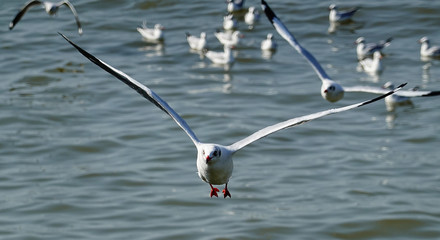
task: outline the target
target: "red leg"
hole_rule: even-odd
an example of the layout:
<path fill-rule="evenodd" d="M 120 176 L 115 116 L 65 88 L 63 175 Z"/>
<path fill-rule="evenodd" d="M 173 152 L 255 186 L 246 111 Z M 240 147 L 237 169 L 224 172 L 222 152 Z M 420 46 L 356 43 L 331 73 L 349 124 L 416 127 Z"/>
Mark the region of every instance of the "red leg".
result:
<path fill-rule="evenodd" d="M 224 196 L 225 199 L 228 195 L 231 199 L 231 195 L 227 188 L 228 183 L 227 185 L 226 183 L 225 187 L 222 192 L 223 192 Z"/>
<path fill-rule="evenodd" d="M 213 195 L 214 196 L 218 197 L 217 192 L 219 192 L 219 189 L 218 188 L 214 188 L 210 183 L 211 190 L 210 195 L 211 199 Z"/>

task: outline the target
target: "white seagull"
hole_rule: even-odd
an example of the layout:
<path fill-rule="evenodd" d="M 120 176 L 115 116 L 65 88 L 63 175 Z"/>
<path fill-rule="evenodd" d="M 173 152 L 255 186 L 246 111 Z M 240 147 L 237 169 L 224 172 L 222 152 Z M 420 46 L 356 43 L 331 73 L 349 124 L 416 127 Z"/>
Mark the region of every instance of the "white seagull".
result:
<path fill-rule="evenodd" d="M 214 32 L 214 34 L 221 44 L 224 45 L 237 46 L 239 43 L 241 38 L 245 37 L 244 36 L 239 30 L 235 31 L 231 34 L 230 32 L 222 32 L 218 30 L 215 34 Z"/>
<path fill-rule="evenodd" d="M 409 102 L 411 102 L 411 98 L 418 97 L 425 97 L 440 96 L 440 91 L 419 91 L 417 87 L 412 89 L 399 91 L 391 96 L 385 98 L 385 102 L 387 111 L 393 111 L 397 106 L 408 105 Z M 386 93 L 390 90 L 395 89 L 393 83 L 387 81 L 382 87 L 360 86 L 350 87 L 346 87 L 345 90 L 351 92 L 361 92 L 378 94 L 382 94 Z"/>
<path fill-rule="evenodd" d="M 274 38 L 272 33 L 268 33 L 266 39 L 261 42 L 261 50 L 268 51 L 275 51 L 277 48 L 277 43 Z"/>
<path fill-rule="evenodd" d="M 329 15 L 329 21 L 332 22 L 338 22 L 340 23 L 350 21 L 352 17 L 359 9 L 358 7 L 350 9 L 346 11 L 340 11 L 338 10 L 338 6 L 334 4 L 331 4 L 329 7 L 330 12 Z"/>
<path fill-rule="evenodd" d="M 380 88 L 371 87 L 365 86 L 343 87 L 339 84 L 332 80 L 327 74 L 319 63 L 314 57 L 307 49 L 303 48 L 295 38 L 289 31 L 264 0 L 262 0 L 262 7 L 266 15 L 279 34 L 307 60 L 313 68 L 318 75 L 322 82 L 321 90 L 321 94 L 323 98 L 330 102 L 335 102 L 339 100 L 344 96 L 344 92 L 363 92 L 375 94 L 384 94 L 384 90 Z M 421 91 L 417 93 L 413 91 L 399 91 L 396 95 L 403 96 L 432 96 L 439 95 L 440 91 L 424 92 Z"/>
<path fill-rule="evenodd" d="M 164 39 L 164 35 L 163 31 L 164 27 L 160 24 L 156 24 L 155 23 L 154 28 L 148 28 L 147 25 L 146 21 L 144 21 L 142 27 L 137 27 L 137 31 L 140 33 L 145 40 L 150 41 L 156 42 L 163 41 Z"/>
<path fill-rule="evenodd" d="M 260 14 L 258 10 L 253 6 L 252 6 L 250 7 L 249 7 L 248 11 L 245 15 L 244 20 L 245 18 L 245 23 L 252 26 L 258 22 L 260 18 Z"/>
<path fill-rule="evenodd" d="M 57 3 L 46 1 L 30 0 L 32 1 L 27 2 L 24 7 L 20 10 L 12 21 L 9 25 L 9 28 L 11 31 L 20 20 L 27 11 L 27 10 L 33 6 L 39 5 L 43 5 L 44 8 L 46 12 L 50 15 L 55 15 L 58 11 L 61 6 L 66 5 L 71 10 L 74 15 L 77 25 L 78 29 L 78 33 L 81 35 L 83 31 L 79 19 L 78 15 L 73 5 L 67 0 L 61 1 Z"/>
<path fill-rule="evenodd" d="M 232 13 L 233 12 L 238 11 L 242 9 L 243 9 L 245 0 L 227 0 L 227 8 L 228 12 Z"/>
<path fill-rule="evenodd" d="M 378 43 L 366 43 L 365 38 L 363 37 L 359 37 L 355 42 L 355 44 L 357 44 L 356 52 L 357 54 L 358 60 L 361 60 L 367 57 L 368 57 L 372 56 L 374 52 L 379 51 L 388 46 L 391 44 L 392 38 L 389 38 Z"/>
<path fill-rule="evenodd" d="M 365 72 L 371 75 L 378 75 L 382 73 L 384 69 L 382 62 L 383 55 L 382 54 L 380 51 L 375 51 L 373 55 L 373 58 L 366 58 L 362 60 L 359 61 L 360 64 Z"/>
<path fill-rule="evenodd" d="M 420 53 L 421 57 L 431 57 L 435 58 L 436 57 L 440 57 L 440 47 L 438 46 L 432 46 L 430 45 L 430 41 L 427 36 L 423 37 L 418 41 L 421 45 Z"/>
<path fill-rule="evenodd" d="M 223 28 L 226 30 L 232 30 L 237 28 L 238 24 L 236 20 L 232 14 L 227 14 L 229 15 L 224 16 L 223 24 Z"/>
<path fill-rule="evenodd" d="M 345 111 L 366 105 L 388 96 L 392 94 L 400 88 L 393 90 L 382 96 L 366 101 L 343 107 L 328 110 L 300 117 L 290 119 L 264 128 L 230 145 L 223 145 L 212 143 L 204 143 L 199 140 L 196 135 L 182 117 L 176 112 L 158 95 L 146 86 L 137 81 L 121 71 L 111 66 L 87 52 L 72 42 L 64 35 L 60 34 L 83 55 L 91 61 L 132 88 L 167 114 L 185 131 L 194 144 L 197 150 L 197 168 L 199 177 L 204 181 L 210 185 L 211 189 L 210 196 L 217 196 L 218 189 L 213 187 L 213 185 L 225 185 L 223 192 L 225 198 L 231 195 L 228 189 L 228 183 L 233 171 L 233 163 L 232 156 L 238 151 L 244 147 L 258 140 L 271 134 L 287 128 L 299 125 L 324 116 Z"/>
<path fill-rule="evenodd" d="M 233 46 L 228 45 L 224 45 L 224 52 L 217 52 L 209 50 L 208 49 L 205 53 L 205 56 L 209 59 L 215 64 L 219 64 L 224 65 L 233 64 L 235 60 L 231 49 Z"/>
<path fill-rule="evenodd" d="M 200 38 L 191 35 L 190 33 L 186 33 L 186 38 L 189 45 L 191 49 L 192 49 L 200 51 L 204 49 L 207 49 L 207 46 L 206 33 L 201 31 Z"/>

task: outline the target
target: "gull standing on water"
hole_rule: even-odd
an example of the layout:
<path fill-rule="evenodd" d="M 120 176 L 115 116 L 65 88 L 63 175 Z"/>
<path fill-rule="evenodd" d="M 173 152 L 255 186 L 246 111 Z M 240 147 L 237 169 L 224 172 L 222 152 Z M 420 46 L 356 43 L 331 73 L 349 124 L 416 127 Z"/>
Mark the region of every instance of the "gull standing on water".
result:
<path fill-rule="evenodd" d="M 32 1 L 27 2 L 24 7 L 20 10 L 12 21 L 9 25 L 9 28 L 11 31 L 20 20 L 27 11 L 28 10 L 33 6 L 39 5 L 43 5 L 44 8 L 46 12 L 50 15 L 54 15 L 58 12 L 59 8 L 63 5 L 66 5 L 71 10 L 74 15 L 78 28 L 78 33 L 81 35 L 83 31 L 79 19 L 78 15 L 73 5 L 67 0 L 61 1 L 57 3 L 46 1 L 30 0 Z"/>
<path fill-rule="evenodd" d="M 275 14 L 273 11 L 264 0 L 262 0 L 262 8 L 266 15 L 269 20 L 280 35 L 299 53 L 306 59 L 313 68 L 321 80 L 322 81 L 321 90 L 321 94 L 323 98 L 330 102 L 335 102 L 343 98 L 345 92 L 363 92 L 377 94 L 384 94 L 384 90 L 380 88 L 370 87 L 365 86 L 343 87 L 338 83 L 334 81 L 329 77 L 320 64 L 308 50 L 302 47 L 292 34 L 291 34 L 287 28 Z M 419 96 L 423 97 L 428 96 L 434 96 L 439 95 L 440 92 L 436 91 L 426 92 L 414 94 L 414 91 L 400 91 L 395 94 L 402 96 Z"/>
<path fill-rule="evenodd" d="M 268 33 L 266 39 L 261 42 L 261 50 L 268 51 L 275 51 L 277 48 L 277 44 L 274 38 L 272 33 Z"/>
<path fill-rule="evenodd" d="M 164 40 L 164 34 L 162 30 L 165 28 L 160 24 L 156 24 L 155 23 L 154 28 L 148 28 L 147 25 L 146 21 L 144 21 L 142 27 L 138 27 L 137 30 L 142 36 L 145 40 L 155 42 L 159 42 Z"/>
<path fill-rule="evenodd" d="M 215 33 L 214 34 L 219 41 L 222 45 L 237 46 L 239 43 L 241 38 L 245 37 L 244 36 L 239 30 L 235 31 L 231 34 L 230 32 L 224 32 L 218 31 Z"/>
<path fill-rule="evenodd" d="M 381 52 L 379 51 L 375 51 L 373 55 L 373 58 L 366 58 L 362 60 L 359 61 L 359 63 L 364 71 L 365 72 L 371 75 L 378 75 L 382 73 L 384 68 L 382 61 L 383 56 Z"/>
<path fill-rule="evenodd" d="M 371 57 L 375 51 L 380 51 L 391 44 L 392 38 L 389 38 L 385 40 L 378 43 L 366 43 L 365 38 L 363 37 L 359 37 L 355 42 L 356 46 L 357 44 L 356 51 L 358 59 L 359 60 L 365 59 L 367 57 Z"/>
<path fill-rule="evenodd" d="M 186 33 L 186 38 L 189 45 L 191 49 L 197 50 L 200 51 L 204 49 L 207 49 L 207 45 L 206 34 L 207 33 L 203 32 L 200 34 L 200 38 L 193 36 L 189 33 Z"/>
<path fill-rule="evenodd" d="M 290 119 L 262 129 L 230 145 L 223 145 L 212 143 L 204 143 L 200 141 L 184 119 L 161 98 L 154 92 L 146 86 L 137 81 L 121 71 L 111 66 L 87 52 L 69 40 L 68 38 L 61 34 L 63 37 L 83 55 L 91 61 L 126 84 L 167 114 L 182 128 L 192 141 L 197 150 L 197 168 L 199 177 L 211 186 L 210 196 L 217 196 L 218 189 L 212 186 L 226 184 L 223 193 L 225 198 L 231 195 L 228 189 L 228 183 L 233 171 L 233 163 L 232 156 L 238 151 L 244 147 L 258 140 L 271 134 L 287 128 L 299 125 L 324 116 L 345 111 L 366 105 L 388 96 L 392 94 L 401 87 L 391 91 L 384 95 L 367 101 L 343 107 L 328 110 L 300 117 Z M 169 146 L 171 152 L 173 146 Z"/>
<path fill-rule="evenodd" d="M 432 46 L 430 45 L 430 41 L 427 36 L 423 37 L 418 41 L 421 45 L 420 53 L 421 57 L 431 57 L 433 58 L 440 57 L 440 47 L 438 46 Z"/>
<path fill-rule="evenodd" d="M 329 15 L 329 21 L 334 23 L 335 22 L 343 23 L 344 22 L 350 21 L 353 16 L 359 9 L 358 7 L 350 9 L 346 11 L 340 11 L 338 10 L 338 6 L 334 4 L 331 4 L 329 7 L 330 12 Z"/>
<path fill-rule="evenodd" d="M 227 11 L 231 13 L 237 11 L 239 11 L 243 9 L 245 0 L 227 0 Z"/>

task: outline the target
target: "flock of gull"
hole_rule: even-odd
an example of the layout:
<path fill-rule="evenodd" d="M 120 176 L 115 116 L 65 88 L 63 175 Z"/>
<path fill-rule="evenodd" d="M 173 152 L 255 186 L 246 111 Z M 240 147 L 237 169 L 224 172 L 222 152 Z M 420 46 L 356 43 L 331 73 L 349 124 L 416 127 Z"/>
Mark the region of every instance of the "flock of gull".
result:
<path fill-rule="evenodd" d="M 210 197 L 218 196 L 219 190 L 212 185 L 225 185 L 223 192 L 224 197 L 231 197 L 228 185 L 233 169 L 232 155 L 246 146 L 260 139 L 278 131 L 305 123 L 318 118 L 364 106 L 382 99 L 386 102 L 388 110 L 403 102 L 410 102 L 410 97 L 419 97 L 440 95 L 440 91 L 400 90 L 406 83 L 396 86 L 389 82 L 382 87 L 345 87 L 330 78 L 318 61 L 307 49 L 303 47 L 269 6 L 265 0 L 261 0 L 262 10 L 279 35 L 284 39 L 301 55 L 307 60 L 317 74 L 321 81 L 321 94 L 324 99 L 330 102 L 336 102 L 343 98 L 345 92 L 365 92 L 379 94 L 379 96 L 369 100 L 342 107 L 327 110 L 291 119 L 266 127 L 230 145 L 224 145 L 213 143 L 205 143 L 200 141 L 187 123 L 170 105 L 151 89 L 132 78 L 128 75 L 96 57 L 77 45 L 64 35 L 59 33 L 64 39 L 89 60 L 133 89 L 172 118 L 177 124 L 189 137 L 197 149 L 197 168 L 199 177 L 211 186 Z M 215 36 L 224 47 L 224 52 L 216 52 L 209 50 L 205 32 L 200 33 L 200 38 L 187 33 L 187 41 L 190 48 L 197 51 L 216 64 L 231 64 L 234 60 L 232 49 L 239 44 L 242 34 L 237 30 L 237 22 L 234 18 L 234 13 L 244 9 L 244 0 L 227 0 L 227 10 L 231 13 L 224 17 L 223 27 L 226 32 L 216 31 Z M 392 38 L 376 43 L 366 43 L 365 38 L 361 37 L 356 40 L 359 64 L 367 71 L 377 72 L 383 69 L 380 60 L 383 55 L 381 51 L 391 43 Z M 78 27 L 78 33 L 82 34 L 82 28 L 76 11 L 73 5 L 67 0 L 55 3 L 32 0 L 25 5 L 11 22 L 9 28 L 12 30 L 26 12 L 33 6 L 42 5 L 48 14 L 54 15 L 61 6 L 68 6 L 73 13 Z M 164 41 L 164 27 L 160 24 L 156 24 L 150 29 L 145 22 L 137 30 L 147 41 Z M 333 24 L 340 24 L 350 20 L 360 8 L 354 8 L 347 11 L 339 11 L 337 6 L 333 4 L 329 8 L 330 12 L 329 19 Z M 440 56 L 440 47 L 430 46 L 427 36 L 420 39 L 422 56 L 435 57 Z M 259 11 L 254 7 L 249 7 L 244 17 L 246 23 L 251 27 L 260 20 Z M 277 46 L 272 33 L 268 33 L 266 38 L 261 43 L 261 50 L 266 51 L 275 51 Z"/>

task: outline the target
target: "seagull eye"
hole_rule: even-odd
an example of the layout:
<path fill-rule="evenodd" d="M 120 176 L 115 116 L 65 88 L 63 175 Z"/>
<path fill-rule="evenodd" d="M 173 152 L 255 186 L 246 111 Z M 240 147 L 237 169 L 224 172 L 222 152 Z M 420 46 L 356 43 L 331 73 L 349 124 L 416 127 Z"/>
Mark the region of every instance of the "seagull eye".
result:
<path fill-rule="evenodd" d="M 335 90 L 335 87 L 334 86 L 330 86 L 329 89 L 333 91 Z"/>
<path fill-rule="evenodd" d="M 216 150 L 213 154 L 214 156 L 218 156 L 216 155 L 218 154 Z"/>

